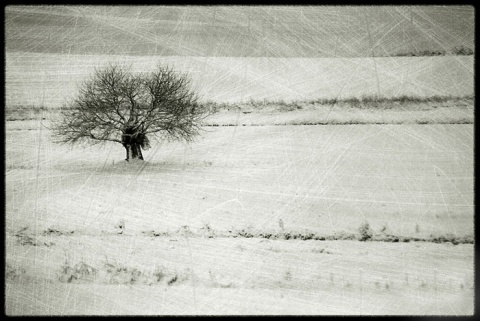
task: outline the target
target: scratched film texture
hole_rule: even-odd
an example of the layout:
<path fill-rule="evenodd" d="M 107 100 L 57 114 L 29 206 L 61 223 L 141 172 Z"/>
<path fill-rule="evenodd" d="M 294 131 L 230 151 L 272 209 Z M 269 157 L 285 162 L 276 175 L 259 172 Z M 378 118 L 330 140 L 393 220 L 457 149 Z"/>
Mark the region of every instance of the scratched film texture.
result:
<path fill-rule="evenodd" d="M 472 315 L 474 310 L 474 204 L 473 145 L 474 55 L 457 53 L 461 49 L 474 49 L 474 7 L 465 6 L 268 6 L 260 7 L 212 6 L 6 6 L 5 11 L 5 313 L 9 315 L 171 315 L 175 314 Z M 110 61 L 131 65 L 132 72 L 149 71 L 159 63 L 188 74 L 201 101 L 219 110 L 204 121 L 202 135 L 191 143 L 155 141 L 141 163 L 126 163 L 124 148 L 118 144 L 74 146 L 56 144 L 49 128 L 61 107 L 69 105 L 85 78 Z"/>

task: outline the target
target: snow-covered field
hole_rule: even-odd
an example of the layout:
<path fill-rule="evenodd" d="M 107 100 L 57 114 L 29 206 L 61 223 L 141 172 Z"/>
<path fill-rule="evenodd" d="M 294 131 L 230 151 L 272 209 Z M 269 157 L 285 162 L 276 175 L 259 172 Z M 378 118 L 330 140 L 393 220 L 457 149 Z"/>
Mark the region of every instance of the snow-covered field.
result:
<path fill-rule="evenodd" d="M 5 311 L 7 315 L 197 315 L 265 314 L 302 315 L 474 315 L 474 54 L 474 9 L 466 6 L 349 6 L 345 7 L 243 6 L 9 6 L 5 12 L 5 277 Z M 134 73 L 151 71 L 159 64 L 187 74 L 201 104 L 217 112 L 203 121 L 203 135 L 189 145 L 177 142 L 151 142 L 152 148 L 144 152 L 145 161 L 126 162 L 123 145 L 112 143 L 72 147 L 55 144 L 48 128 L 63 106 L 69 106 L 84 81 L 97 69 L 113 62 L 128 65 Z"/>
<path fill-rule="evenodd" d="M 6 106 L 36 106 L 59 107 L 74 97 L 80 83 L 93 73 L 95 67 L 101 67 L 114 60 L 131 66 L 134 71 L 149 71 L 159 63 L 173 67 L 178 71 L 188 73 L 192 80 L 192 84 L 199 94 L 201 99 L 222 102 L 234 102 L 254 100 L 307 100 L 323 98 L 344 98 L 376 95 L 384 97 L 393 97 L 402 95 L 428 97 L 435 95 L 450 95 L 455 96 L 474 95 L 474 56 L 393 57 L 363 58 L 262 58 L 240 57 L 161 57 L 98 55 L 74 55 L 6 52 L 5 83 Z"/>
<path fill-rule="evenodd" d="M 81 235 L 50 237 L 56 245 L 36 247 L 6 244 L 13 252 L 7 253 L 7 262 L 14 268 L 24 267 L 25 273 L 20 273 L 15 280 L 6 282 L 6 306 L 8 315 L 53 315 L 112 314 L 116 315 L 209 314 L 345 314 L 460 315 L 473 314 L 473 244 L 462 245 L 421 243 L 391 243 L 344 241 L 316 241 L 215 238 L 156 237 L 119 235 Z M 61 273 L 63 264 L 73 267 L 80 263 L 98 270 L 95 275 L 82 275 L 68 283 L 57 279 L 70 272 Z"/>
<path fill-rule="evenodd" d="M 10 314 L 342 314 L 473 314 L 473 244 L 415 242 L 403 243 L 267 239 L 263 238 L 225 237 L 229 232 L 243 230 L 311 232 L 326 236 L 357 232 L 362 223 L 368 222 L 375 233 L 424 238 L 449 235 L 456 237 L 473 235 L 473 124 L 393 125 L 261 126 L 206 127 L 202 138 L 189 146 L 178 143 L 158 143 L 145 153 L 146 162 L 142 164 L 125 164 L 123 146 L 116 144 L 72 149 L 54 144 L 47 130 L 40 126 L 35 130 L 12 130 L 20 122 L 6 122 L 6 312 Z M 119 223 L 125 226 L 123 234 L 119 234 Z"/>
<path fill-rule="evenodd" d="M 262 228 L 277 227 L 279 218 L 290 228 L 308 228 L 330 232 L 346 229 L 355 230 L 364 219 L 379 229 L 386 223 L 393 232 L 408 235 L 414 233 L 417 223 L 421 233 L 452 233 L 456 235 L 473 233 L 473 125 L 394 125 L 206 127 L 202 138 L 190 146 L 177 143 L 158 143 L 145 153 L 146 163 L 138 166 L 125 163 L 123 146 L 115 143 L 91 147 L 72 148 L 52 143 L 49 131 L 9 131 L 7 123 L 6 149 L 7 211 L 16 215 L 7 216 L 7 226 L 32 222 L 44 228 L 59 222 L 66 228 L 107 227 L 124 218 L 127 230 L 176 228 L 185 225 L 200 227 L 207 223 L 216 229 L 253 225 Z"/>

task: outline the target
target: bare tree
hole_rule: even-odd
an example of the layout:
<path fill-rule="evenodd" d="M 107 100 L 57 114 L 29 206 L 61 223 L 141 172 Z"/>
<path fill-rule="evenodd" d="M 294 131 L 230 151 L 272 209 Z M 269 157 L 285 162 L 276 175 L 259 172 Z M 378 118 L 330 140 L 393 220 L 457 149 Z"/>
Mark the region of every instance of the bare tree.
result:
<path fill-rule="evenodd" d="M 165 139 L 173 139 L 189 141 L 199 133 L 201 120 L 208 114 L 203 106 L 198 103 L 198 96 L 190 89 L 190 81 L 186 74 L 178 74 L 173 69 L 159 65 L 155 71 L 148 73 L 133 73 L 126 67 L 116 64 L 109 64 L 106 68 L 96 69 L 92 77 L 81 86 L 77 97 L 68 108 L 62 109 L 60 120 L 54 124 L 54 133 L 60 138 L 59 142 L 72 143 L 87 141 L 94 143 L 110 141 L 122 144 L 126 150 L 126 160 L 133 159 L 139 159 L 143 160 L 142 149 L 146 150 L 150 147 L 149 140 L 150 134 Z"/>

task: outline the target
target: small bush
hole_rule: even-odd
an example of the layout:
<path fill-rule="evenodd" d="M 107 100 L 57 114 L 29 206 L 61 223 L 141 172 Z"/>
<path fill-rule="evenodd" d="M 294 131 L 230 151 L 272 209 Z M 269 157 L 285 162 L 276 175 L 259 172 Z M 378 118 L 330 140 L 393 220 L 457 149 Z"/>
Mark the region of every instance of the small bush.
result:
<path fill-rule="evenodd" d="M 179 283 L 188 280 L 190 274 L 191 275 L 192 275 L 190 270 L 188 269 L 185 270 L 185 271 L 178 273 L 179 272 L 174 272 L 169 275 L 169 280 L 167 281 L 167 285 L 170 286 L 174 284 L 175 283 Z"/>
<path fill-rule="evenodd" d="M 46 245 L 48 246 L 50 244 L 40 244 L 42 243 L 36 241 L 35 238 L 27 234 L 27 231 L 29 227 L 28 226 L 21 229 L 13 235 L 17 238 L 17 244 L 22 245 L 29 245 L 33 246 Z"/>
<path fill-rule="evenodd" d="M 77 263 L 74 267 L 70 266 L 67 260 L 62 267 L 60 272 L 58 276 L 60 282 L 67 283 L 71 283 L 77 281 L 92 282 L 95 278 L 97 273 L 96 269 L 82 262 Z"/>
<path fill-rule="evenodd" d="M 179 228 L 178 232 L 182 235 L 186 237 L 194 236 L 195 235 L 188 225 L 185 225 L 180 228 Z"/>
<path fill-rule="evenodd" d="M 257 233 L 254 232 L 252 226 L 247 226 L 247 227 L 240 230 L 236 232 L 237 235 L 242 237 L 249 238 L 258 237 Z"/>
<path fill-rule="evenodd" d="M 237 235 L 247 238 L 253 238 L 254 236 L 251 232 L 247 231 L 244 229 L 243 229 L 237 233 L 239 234 Z"/>
<path fill-rule="evenodd" d="M 172 285 L 174 283 L 178 280 L 178 276 L 176 273 L 175 275 L 171 277 L 171 278 L 167 283 L 168 285 Z"/>
<path fill-rule="evenodd" d="M 203 232 L 203 237 L 208 238 L 214 238 L 215 236 L 215 232 L 210 226 L 207 222 L 200 230 Z"/>
<path fill-rule="evenodd" d="M 148 281 L 144 273 L 134 268 L 124 266 L 115 264 L 107 263 L 105 264 L 105 268 L 110 277 L 109 282 L 115 284 L 133 284 L 142 282 L 147 283 L 146 281 Z"/>
<path fill-rule="evenodd" d="M 25 269 L 21 268 L 15 268 L 10 265 L 11 264 L 6 263 L 5 270 L 5 278 L 6 280 L 17 281 L 25 277 L 26 272 Z"/>
<path fill-rule="evenodd" d="M 360 234 L 360 236 L 359 240 L 362 241 L 366 241 L 372 238 L 373 234 L 373 232 L 368 222 L 363 222 L 365 223 L 362 223 L 358 230 Z"/>
<path fill-rule="evenodd" d="M 454 46 L 456 47 L 452 48 L 452 54 L 457 55 L 473 55 L 474 53 L 474 51 L 470 48 L 462 46 Z"/>
<path fill-rule="evenodd" d="M 271 233 L 265 232 L 267 233 L 260 233 L 259 236 L 261 238 L 269 239 L 273 238 L 277 238 L 275 237 L 277 236 Z"/>
<path fill-rule="evenodd" d="M 169 270 L 162 266 L 157 267 L 152 273 L 146 273 L 135 268 L 116 264 L 112 264 L 107 262 L 104 267 L 109 277 L 108 283 L 115 284 L 144 284 L 151 285 L 157 283 L 161 283 L 169 286 L 188 279 L 188 272 L 182 273 Z"/>
<path fill-rule="evenodd" d="M 159 282 L 167 276 L 167 275 L 164 268 L 162 267 L 157 267 L 155 271 L 153 273 L 153 277 L 154 277 L 156 282 Z"/>
<path fill-rule="evenodd" d="M 55 228 L 49 228 L 45 230 L 42 233 L 43 236 L 57 236 L 70 235 L 74 233 L 74 231 L 62 231 Z"/>

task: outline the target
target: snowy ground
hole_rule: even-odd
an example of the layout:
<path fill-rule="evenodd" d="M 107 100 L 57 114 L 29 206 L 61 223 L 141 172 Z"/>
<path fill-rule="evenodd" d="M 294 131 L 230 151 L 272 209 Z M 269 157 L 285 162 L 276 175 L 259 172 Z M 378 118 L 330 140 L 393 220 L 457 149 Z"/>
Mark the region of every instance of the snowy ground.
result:
<path fill-rule="evenodd" d="M 465 315 L 473 313 L 473 244 L 462 245 L 423 243 L 394 243 L 343 241 L 307 241 L 217 238 L 154 237 L 127 235 L 77 235 L 71 236 L 55 236 L 48 239 L 56 245 L 35 247 L 8 243 L 7 261 L 13 268 L 23 267 L 26 271 L 13 280 L 7 280 L 6 295 L 7 314 L 35 315 L 110 314 L 120 315 L 141 314 L 357 314 Z M 58 281 L 65 274 L 60 267 L 65 264 L 74 267 L 78 262 L 97 269 L 94 276 L 84 275 L 67 283 Z M 107 272 L 109 264 L 118 268 L 113 272 Z M 158 280 L 159 271 L 166 275 Z"/>
<path fill-rule="evenodd" d="M 6 52 L 5 77 L 6 81 L 5 96 L 7 106 L 38 106 L 59 107 L 73 99 L 78 91 L 78 86 L 93 73 L 95 67 L 104 67 L 109 62 L 117 62 L 132 66 L 132 71 L 149 71 L 159 63 L 173 67 L 176 71 L 188 73 L 192 81 L 192 85 L 202 100 L 211 100 L 219 102 L 234 102 L 254 100 L 309 100 L 323 98 L 345 98 L 378 95 L 382 97 L 411 96 L 429 97 L 437 95 L 456 96 L 472 95 L 474 91 L 474 56 L 392 57 L 360 58 L 266 58 L 240 57 L 179 57 L 91 55 L 44 54 L 38 53 Z"/>
<path fill-rule="evenodd" d="M 6 122 L 6 314 L 367 314 L 473 314 L 473 244 L 415 242 L 403 243 L 297 240 L 221 237 L 223 232 L 253 229 L 267 232 L 290 231 L 301 233 L 313 232 L 328 236 L 340 233 L 357 233 L 361 223 L 368 222 L 374 232 L 413 237 L 450 235 L 456 237 L 473 235 L 473 125 L 366 125 L 205 127 L 204 136 L 190 146 L 174 143 L 158 143 L 145 153 L 146 162 L 142 164 L 125 164 L 123 146 L 116 144 L 72 149 L 54 144 L 46 129 L 39 126 L 37 130 L 17 130 L 20 122 Z M 123 222 L 125 232 L 120 235 L 118 225 Z"/>

